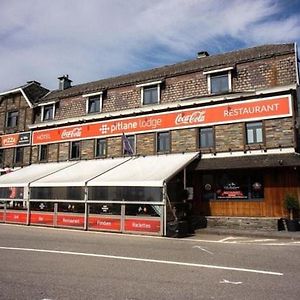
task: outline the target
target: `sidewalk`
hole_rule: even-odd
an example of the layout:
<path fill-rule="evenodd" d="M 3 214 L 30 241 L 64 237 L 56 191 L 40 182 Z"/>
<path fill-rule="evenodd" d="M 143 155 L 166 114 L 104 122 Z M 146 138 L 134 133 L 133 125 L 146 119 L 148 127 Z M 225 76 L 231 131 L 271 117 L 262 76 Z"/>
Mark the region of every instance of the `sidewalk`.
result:
<path fill-rule="evenodd" d="M 300 231 L 293 232 L 289 231 L 272 231 L 250 230 L 243 230 L 233 229 L 219 228 L 215 227 L 213 228 L 207 228 L 197 229 L 195 232 L 195 236 L 200 237 L 198 238 L 202 237 L 207 234 L 212 234 L 226 236 L 235 236 L 256 237 L 261 237 L 277 239 L 283 239 L 300 240 Z"/>

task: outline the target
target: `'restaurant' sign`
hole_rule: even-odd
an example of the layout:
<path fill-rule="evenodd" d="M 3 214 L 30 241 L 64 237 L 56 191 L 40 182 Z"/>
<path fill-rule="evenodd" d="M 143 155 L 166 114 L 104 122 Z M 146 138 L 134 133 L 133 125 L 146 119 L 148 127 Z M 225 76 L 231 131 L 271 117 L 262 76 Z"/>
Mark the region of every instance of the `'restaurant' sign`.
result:
<path fill-rule="evenodd" d="M 127 134 L 174 129 L 179 128 L 186 128 L 198 126 L 204 126 L 254 120 L 291 116 L 292 112 L 290 96 L 282 96 L 278 97 L 268 98 L 258 100 L 242 101 L 195 108 L 185 109 L 173 112 L 168 112 L 128 118 L 124 118 L 81 125 L 67 126 L 54 129 L 46 129 L 33 132 L 33 144 L 51 143 L 81 139 L 119 135 L 123 133 Z"/>
<path fill-rule="evenodd" d="M 17 133 L 4 135 L 0 136 L 0 148 L 7 148 L 19 146 L 25 146 L 30 145 L 31 141 L 31 132 L 23 132 L 21 133 Z"/>

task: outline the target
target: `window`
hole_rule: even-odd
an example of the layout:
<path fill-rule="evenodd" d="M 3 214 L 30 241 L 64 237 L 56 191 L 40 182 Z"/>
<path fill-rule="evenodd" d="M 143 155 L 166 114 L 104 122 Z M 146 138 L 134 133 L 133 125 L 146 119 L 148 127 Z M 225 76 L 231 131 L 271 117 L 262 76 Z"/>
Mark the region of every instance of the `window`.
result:
<path fill-rule="evenodd" d="M 162 132 L 157 134 L 157 152 L 170 152 L 170 132 Z"/>
<path fill-rule="evenodd" d="M 262 143 L 263 141 L 263 133 L 262 122 L 254 122 L 252 123 L 247 123 L 246 126 L 246 134 L 247 144 Z"/>
<path fill-rule="evenodd" d="M 214 147 L 214 138 L 213 127 L 209 127 L 205 128 L 200 128 L 199 131 L 199 148 L 209 148 Z"/>
<path fill-rule="evenodd" d="M 135 136 L 133 135 L 127 136 L 123 135 L 122 140 L 122 151 L 123 155 L 127 155 L 128 154 L 130 155 L 135 154 Z"/>
<path fill-rule="evenodd" d="M 211 88 L 210 93 L 215 94 L 215 93 L 219 93 L 228 92 L 229 90 L 229 84 L 228 73 L 226 73 L 222 74 L 210 75 L 210 86 Z"/>
<path fill-rule="evenodd" d="M 227 67 L 229 68 L 224 68 L 222 69 L 203 72 L 204 75 L 207 75 L 208 88 L 208 92 L 211 94 L 216 94 L 230 92 L 232 89 L 232 76 L 231 72 L 233 68 L 234 67 Z"/>
<path fill-rule="evenodd" d="M 143 90 L 143 104 L 145 105 L 149 104 L 153 104 L 158 103 L 158 86 L 151 86 L 149 87 L 144 87 Z"/>
<path fill-rule="evenodd" d="M 101 95 L 96 95 L 88 97 L 87 104 L 87 113 L 96 113 L 101 111 Z"/>
<path fill-rule="evenodd" d="M 160 102 L 160 88 L 161 90 L 160 84 L 163 82 L 161 81 L 155 81 L 157 82 L 153 82 L 142 84 L 137 85 L 137 87 L 141 88 L 141 101 L 142 105 L 147 105 L 156 104 Z"/>
<path fill-rule="evenodd" d="M 80 157 L 80 142 L 78 141 L 74 141 L 76 142 L 71 142 L 70 153 L 70 159 L 76 159 Z"/>
<path fill-rule="evenodd" d="M 18 123 L 18 111 L 11 111 L 7 113 L 7 118 L 6 127 L 10 128 L 17 127 Z"/>
<path fill-rule="evenodd" d="M 202 196 L 204 201 L 217 200 L 226 201 L 235 200 L 239 201 L 244 200 L 259 200 L 264 198 L 264 186 L 263 175 L 258 172 L 245 171 L 236 170 L 231 172 L 217 172 L 213 174 L 209 173 L 202 176 L 201 183 Z"/>
<path fill-rule="evenodd" d="M 19 164 L 23 162 L 23 148 L 21 147 L 16 147 L 14 153 L 14 162 L 15 164 Z"/>
<path fill-rule="evenodd" d="M 46 105 L 42 106 L 41 117 L 41 121 L 46 121 L 55 119 L 54 118 L 55 108 L 55 104 L 48 104 L 50 105 Z"/>
<path fill-rule="evenodd" d="M 96 140 L 95 155 L 97 157 L 102 157 L 106 156 L 106 139 L 98 139 Z"/>
<path fill-rule="evenodd" d="M 39 160 L 42 161 L 46 161 L 48 156 L 48 146 L 46 145 L 40 145 L 39 152 Z"/>

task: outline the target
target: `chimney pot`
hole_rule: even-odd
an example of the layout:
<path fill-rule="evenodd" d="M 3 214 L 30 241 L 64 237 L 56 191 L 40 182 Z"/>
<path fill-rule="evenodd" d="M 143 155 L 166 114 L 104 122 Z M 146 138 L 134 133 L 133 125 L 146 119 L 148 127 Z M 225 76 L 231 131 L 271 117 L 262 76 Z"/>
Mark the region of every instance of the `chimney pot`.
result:
<path fill-rule="evenodd" d="M 209 56 L 209 53 L 206 51 L 201 51 L 197 53 L 197 58 L 201 58 Z"/>
<path fill-rule="evenodd" d="M 70 80 L 67 74 L 59 77 L 58 76 L 59 82 L 59 90 L 63 90 L 67 89 L 71 87 L 71 84 L 72 80 Z"/>

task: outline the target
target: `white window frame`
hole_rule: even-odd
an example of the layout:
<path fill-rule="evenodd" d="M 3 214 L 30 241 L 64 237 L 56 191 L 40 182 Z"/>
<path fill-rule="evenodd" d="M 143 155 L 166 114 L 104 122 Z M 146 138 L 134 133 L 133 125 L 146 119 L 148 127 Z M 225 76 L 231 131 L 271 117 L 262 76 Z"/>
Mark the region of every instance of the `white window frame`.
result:
<path fill-rule="evenodd" d="M 94 157 L 99 158 L 108 156 L 107 155 L 107 139 L 105 138 L 98 138 L 96 139 L 95 140 L 94 153 Z M 105 154 L 103 155 L 97 155 L 97 141 L 100 140 L 104 140 L 105 142 Z"/>
<path fill-rule="evenodd" d="M 55 114 L 55 102 L 49 102 L 47 103 L 40 104 L 37 106 L 41 106 L 41 122 L 49 121 L 54 120 Z M 44 120 L 44 112 L 45 106 L 48 106 L 51 105 L 53 106 L 52 115 L 52 119 L 46 120 Z"/>
<path fill-rule="evenodd" d="M 82 97 L 86 98 L 86 114 L 101 113 L 102 111 L 103 100 L 102 97 L 103 93 L 102 91 L 100 92 L 92 93 L 83 95 Z M 89 105 L 90 97 L 94 97 L 95 96 L 99 96 L 100 104 L 99 103 L 100 107 L 100 108 L 99 112 L 89 112 Z"/>
<path fill-rule="evenodd" d="M 227 71 L 228 77 L 228 92 L 231 92 L 232 90 L 232 73 L 233 67 L 227 67 L 229 68 L 216 69 L 218 70 L 204 71 L 203 74 L 206 75 L 207 75 L 208 93 L 210 94 L 214 94 L 211 91 L 211 75 L 218 75 L 218 73 L 226 73 Z"/>
<path fill-rule="evenodd" d="M 141 105 L 144 106 L 158 104 L 160 104 L 161 98 L 161 85 L 162 81 L 156 81 L 152 82 L 141 84 L 136 85 L 137 88 L 140 88 L 141 96 Z M 157 103 L 149 104 L 144 104 L 144 88 L 146 87 L 150 87 L 153 86 L 157 86 L 158 99 Z"/>

